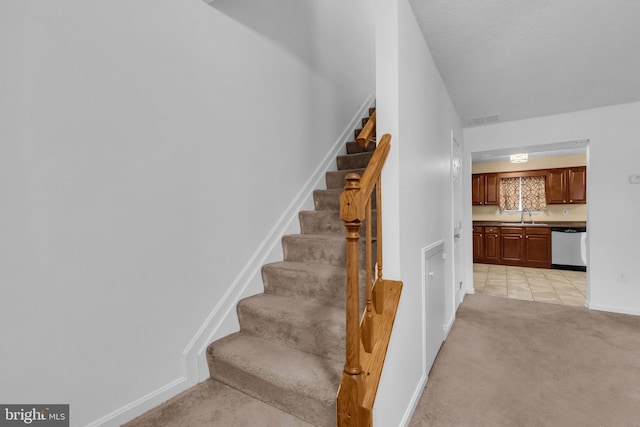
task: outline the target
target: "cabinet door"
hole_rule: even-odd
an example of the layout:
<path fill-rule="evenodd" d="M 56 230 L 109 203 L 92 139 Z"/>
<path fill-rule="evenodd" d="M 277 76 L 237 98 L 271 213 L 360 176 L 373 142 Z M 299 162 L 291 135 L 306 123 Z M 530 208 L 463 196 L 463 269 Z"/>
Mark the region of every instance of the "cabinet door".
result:
<path fill-rule="evenodd" d="M 499 180 L 497 174 L 487 174 L 484 176 L 485 180 L 485 205 L 499 205 Z"/>
<path fill-rule="evenodd" d="M 524 230 L 519 227 L 502 227 L 499 239 L 500 259 L 503 264 L 512 265 L 522 265 L 524 258 Z"/>
<path fill-rule="evenodd" d="M 525 234 L 525 265 L 529 267 L 542 268 L 550 268 L 551 264 L 551 247 L 550 228 L 527 228 Z"/>
<path fill-rule="evenodd" d="M 485 246 L 484 250 L 485 262 L 493 264 L 499 264 L 500 262 L 499 238 L 498 227 L 485 227 L 485 231 L 484 240 Z"/>
<path fill-rule="evenodd" d="M 565 169 L 550 169 L 547 175 L 546 187 L 545 191 L 548 204 L 560 204 L 567 203 L 566 194 L 566 178 Z"/>
<path fill-rule="evenodd" d="M 485 196 L 484 179 L 484 175 L 472 175 L 472 205 L 483 205 Z"/>
<path fill-rule="evenodd" d="M 478 263 L 484 262 L 484 238 L 483 227 L 474 227 L 473 238 L 473 262 L 480 262 Z"/>
<path fill-rule="evenodd" d="M 575 167 L 567 169 L 567 193 L 568 203 L 579 204 L 586 203 L 586 167 Z"/>

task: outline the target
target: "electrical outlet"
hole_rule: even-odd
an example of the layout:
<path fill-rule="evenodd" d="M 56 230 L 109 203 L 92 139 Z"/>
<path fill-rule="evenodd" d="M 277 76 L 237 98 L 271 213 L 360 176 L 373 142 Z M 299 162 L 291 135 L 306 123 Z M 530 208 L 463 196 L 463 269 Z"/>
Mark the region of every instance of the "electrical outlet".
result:
<path fill-rule="evenodd" d="M 618 280 L 623 283 L 627 283 L 628 281 L 628 273 L 626 272 L 619 272 L 618 275 Z"/>

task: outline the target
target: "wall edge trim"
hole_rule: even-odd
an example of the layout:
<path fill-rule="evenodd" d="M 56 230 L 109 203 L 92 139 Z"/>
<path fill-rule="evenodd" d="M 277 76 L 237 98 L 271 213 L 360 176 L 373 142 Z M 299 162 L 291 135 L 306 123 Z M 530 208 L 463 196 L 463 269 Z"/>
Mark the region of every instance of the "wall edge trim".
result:
<path fill-rule="evenodd" d="M 120 425 L 131 420 L 190 387 L 186 377 L 182 376 L 119 408 L 88 424 L 87 427 L 96 427 L 104 425 Z"/>

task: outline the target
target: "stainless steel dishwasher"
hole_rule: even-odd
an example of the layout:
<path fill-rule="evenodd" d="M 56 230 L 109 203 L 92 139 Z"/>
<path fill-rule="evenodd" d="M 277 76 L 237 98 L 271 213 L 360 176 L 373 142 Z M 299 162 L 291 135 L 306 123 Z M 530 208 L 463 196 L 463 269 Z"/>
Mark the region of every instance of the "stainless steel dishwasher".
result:
<path fill-rule="evenodd" d="M 552 268 L 559 269 L 582 271 L 586 271 L 587 266 L 586 245 L 586 240 L 587 234 L 586 227 L 551 227 L 552 258 Z"/>

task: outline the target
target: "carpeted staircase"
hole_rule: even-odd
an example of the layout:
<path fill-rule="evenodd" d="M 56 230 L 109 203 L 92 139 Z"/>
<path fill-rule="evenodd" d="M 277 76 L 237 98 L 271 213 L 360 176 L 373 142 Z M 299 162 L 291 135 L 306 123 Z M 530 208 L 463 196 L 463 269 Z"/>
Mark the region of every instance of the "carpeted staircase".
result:
<path fill-rule="evenodd" d="M 347 142 L 347 154 L 337 157 L 337 170 L 326 174 L 326 190 L 314 190 L 315 211 L 302 211 L 299 215 L 301 234 L 283 236 L 282 241 L 284 260 L 263 266 L 264 293 L 243 299 L 236 305 L 241 330 L 210 344 L 206 352 L 211 378 L 216 385 L 198 386 L 200 396 L 208 389 L 241 391 L 244 395 L 243 399 L 253 398 L 278 409 L 286 418 L 271 424 L 296 425 L 335 426 L 336 419 L 335 406 L 336 395 L 345 361 L 345 311 L 346 251 L 345 230 L 339 214 L 340 197 L 347 173 L 354 172 L 362 175 L 376 145 L 372 143 L 365 149 L 361 149 L 356 142 Z M 193 405 L 184 400 L 188 392 L 163 405 L 174 405 L 171 409 L 155 409 L 156 421 L 151 420 L 153 410 L 133 421 L 129 426 L 156 425 L 197 425 L 200 421 L 175 418 L 189 416 L 179 408 Z M 218 412 L 208 423 L 215 425 L 226 416 Z M 244 411 L 242 423 L 252 423 L 248 411 Z M 264 418 L 257 418 L 253 425 L 267 425 Z M 364 243 L 360 257 L 362 270 L 364 266 Z M 361 284 L 361 306 L 364 300 L 364 288 Z M 219 412 L 232 405 L 220 404 Z M 267 412 L 255 410 L 257 417 Z"/>
<path fill-rule="evenodd" d="M 282 241 L 284 260 L 264 266 L 262 272 L 265 292 L 239 301 L 237 308 L 241 331 L 210 344 L 207 353 L 212 378 L 228 385 L 310 423 L 319 426 L 335 426 L 335 404 L 336 394 L 345 360 L 345 312 L 346 252 L 345 229 L 339 215 L 339 201 L 346 173 L 355 172 L 362 175 L 375 147 L 371 146 L 366 150 L 360 149 L 354 141 L 347 144 L 347 154 L 337 157 L 337 171 L 326 173 L 326 190 L 316 190 L 314 194 L 315 210 L 299 212 L 301 234 L 283 236 Z M 360 258 L 364 263 L 364 244 Z"/>

